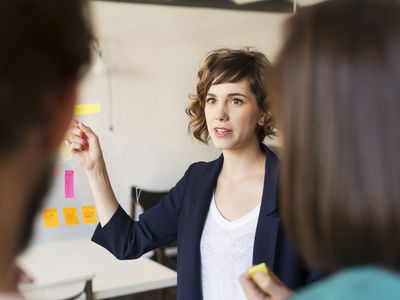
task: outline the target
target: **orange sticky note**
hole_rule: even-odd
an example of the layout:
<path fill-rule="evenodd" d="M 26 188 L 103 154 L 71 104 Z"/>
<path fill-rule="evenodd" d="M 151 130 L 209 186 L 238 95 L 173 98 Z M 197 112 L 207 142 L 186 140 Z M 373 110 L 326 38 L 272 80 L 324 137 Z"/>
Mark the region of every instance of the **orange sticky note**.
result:
<path fill-rule="evenodd" d="M 79 223 L 79 221 L 76 207 L 66 207 L 68 208 L 63 208 L 63 212 L 65 221 L 67 225 L 78 225 Z"/>
<path fill-rule="evenodd" d="M 58 217 L 57 210 L 56 208 L 52 208 L 48 209 L 44 209 L 42 212 L 43 222 L 44 220 L 44 225 L 46 228 L 51 227 L 55 227 L 59 226 L 59 221 Z"/>
<path fill-rule="evenodd" d="M 83 222 L 86 224 L 93 224 L 97 223 L 97 218 L 95 208 L 95 206 L 82 206 L 82 208 Z"/>

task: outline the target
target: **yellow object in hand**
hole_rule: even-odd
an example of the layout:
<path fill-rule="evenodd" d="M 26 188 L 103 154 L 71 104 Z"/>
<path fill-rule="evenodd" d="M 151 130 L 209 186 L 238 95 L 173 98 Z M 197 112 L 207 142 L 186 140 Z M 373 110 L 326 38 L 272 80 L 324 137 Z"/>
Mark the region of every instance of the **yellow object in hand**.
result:
<path fill-rule="evenodd" d="M 249 274 L 253 281 L 255 281 L 255 277 L 258 272 L 262 272 L 266 274 L 268 274 L 268 268 L 264 262 L 262 263 L 261 263 L 252 267 L 248 270 L 248 274 Z"/>

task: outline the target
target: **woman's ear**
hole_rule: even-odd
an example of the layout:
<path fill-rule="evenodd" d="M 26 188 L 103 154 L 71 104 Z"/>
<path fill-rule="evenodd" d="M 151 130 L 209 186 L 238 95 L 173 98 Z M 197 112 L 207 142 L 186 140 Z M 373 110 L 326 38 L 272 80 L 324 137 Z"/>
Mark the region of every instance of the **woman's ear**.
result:
<path fill-rule="evenodd" d="M 258 120 L 257 124 L 260 126 L 264 126 L 265 122 L 266 114 L 265 112 L 261 112 L 259 117 Z"/>

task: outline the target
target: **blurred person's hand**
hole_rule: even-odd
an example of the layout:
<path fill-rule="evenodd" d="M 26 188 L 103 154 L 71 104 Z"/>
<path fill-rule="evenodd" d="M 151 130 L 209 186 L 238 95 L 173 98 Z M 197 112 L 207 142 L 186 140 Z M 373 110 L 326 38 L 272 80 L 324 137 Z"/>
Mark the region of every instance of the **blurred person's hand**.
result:
<path fill-rule="evenodd" d="M 241 275 L 240 280 L 243 289 L 246 296 L 248 300 L 262 300 L 266 299 L 271 300 L 285 300 L 289 298 L 294 293 L 283 284 L 276 275 L 269 271 L 268 274 L 262 272 L 258 272 L 255 276 L 255 280 L 253 280 L 247 272 Z"/>
<path fill-rule="evenodd" d="M 13 266 L 9 271 L 9 273 L 14 282 L 17 282 L 17 284 L 24 284 L 33 283 L 34 281 L 33 277 L 29 275 L 26 271 L 17 265 L 13 265 Z"/>

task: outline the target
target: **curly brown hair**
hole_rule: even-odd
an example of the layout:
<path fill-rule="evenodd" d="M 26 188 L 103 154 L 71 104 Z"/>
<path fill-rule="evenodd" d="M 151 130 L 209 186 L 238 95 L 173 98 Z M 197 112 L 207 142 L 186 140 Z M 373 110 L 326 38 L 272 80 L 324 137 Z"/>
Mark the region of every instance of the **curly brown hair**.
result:
<path fill-rule="evenodd" d="M 259 142 L 263 142 L 266 136 L 276 136 L 275 123 L 270 112 L 268 97 L 264 82 L 267 74 L 271 68 L 271 64 L 265 55 L 257 51 L 246 48 L 237 50 L 225 48 L 209 51 L 202 63 L 198 73 L 197 94 L 190 97 L 192 101 L 186 109 L 186 113 L 190 118 L 188 130 L 195 138 L 206 144 L 208 143 L 210 137 L 207 127 L 204 109 L 206 97 L 208 91 L 212 84 L 216 84 L 237 82 L 246 79 L 249 81 L 250 88 L 256 97 L 257 104 L 260 110 L 265 113 L 264 124 L 256 126 L 256 134 Z"/>

